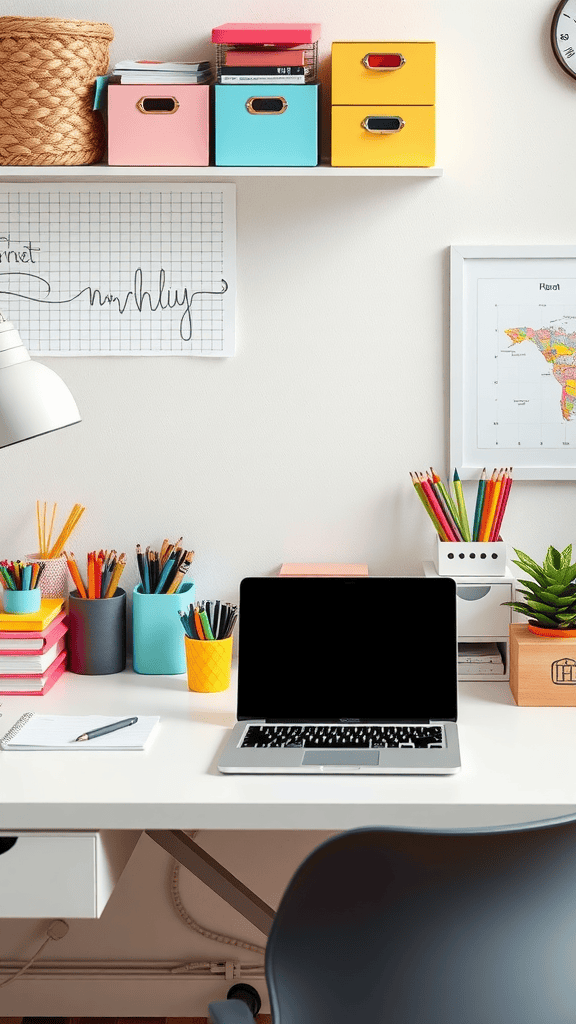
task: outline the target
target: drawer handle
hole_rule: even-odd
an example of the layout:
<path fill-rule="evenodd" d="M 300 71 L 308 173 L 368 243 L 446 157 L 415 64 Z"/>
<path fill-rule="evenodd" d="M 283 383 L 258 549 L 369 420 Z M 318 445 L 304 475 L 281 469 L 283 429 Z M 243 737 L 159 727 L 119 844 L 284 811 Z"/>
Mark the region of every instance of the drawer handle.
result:
<path fill-rule="evenodd" d="M 467 587 L 457 587 L 457 596 L 461 599 L 468 601 L 473 601 L 480 600 L 486 596 L 491 590 L 491 586 L 471 586 Z"/>
<path fill-rule="evenodd" d="M 368 53 L 362 59 L 362 64 L 369 70 L 383 71 L 386 72 L 397 70 L 402 67 L 406 62 L 404 56 L 399 53 Z"/>
<path fill-rule="evenodd" d="M 16 843 L 18 837 L 10 836 L 0 837 L 0 855 L 6 852 L 12 848 Z"/>
<path fill-rule="evenodd" d="M 262 97 L 254 96 L 248 99 L 246 103 L 246 109 L 251 114 L 281 114 L 287 109 L 288 105 L 284 97 L 280 96 L 266 96 Z"/>
<path fill-rule="evenodd" d="M 367 131 L 374 134 L 391 134 L 399 132 L 405 125 L 404 120 L 399 116 L 382 117 L 374 116 L 367 116 L 361 123 L 361 127 Z"/>
<path fill-rule="evenodd" d="M 136 108 L 143 114 L 171 114 L 177 111 L 179 107 L 179 103 L 175 97 L 141 97 L 136 104 Z"/>

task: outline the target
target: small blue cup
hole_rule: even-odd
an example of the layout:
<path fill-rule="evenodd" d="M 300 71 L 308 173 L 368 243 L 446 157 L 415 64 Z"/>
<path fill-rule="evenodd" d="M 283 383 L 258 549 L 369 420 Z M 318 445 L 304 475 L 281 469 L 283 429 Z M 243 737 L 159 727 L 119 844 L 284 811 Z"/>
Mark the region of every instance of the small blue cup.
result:
<path fill-rule="evenodd" d="M 41 604 L 42 592 L 40 588 L 34 588 L 27 590 L 4 590 L 2 593 L 3 605 L 5 613 L 20 614 L 29 614 L 39 611 Z"/>

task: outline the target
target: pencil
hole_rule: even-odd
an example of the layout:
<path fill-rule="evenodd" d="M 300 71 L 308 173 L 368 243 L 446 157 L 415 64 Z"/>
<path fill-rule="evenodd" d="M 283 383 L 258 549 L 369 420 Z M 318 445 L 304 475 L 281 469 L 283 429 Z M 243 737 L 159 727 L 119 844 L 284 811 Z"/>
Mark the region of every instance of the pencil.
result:
<path fill-rule="evenodd" d="M 81 598 L 86 599 L 87 596 L 85 587 L 76 563 L 75 557 L 72 552 L 68 555 L 64 552 L 69 570 L 75 585 Z"/>
<path fill-rule="evenodd" d="M 462 534 L 464 541 L 469 542 L 471 539 L 470 529 L 465 501 L 463 493 L 462 484 L 458 472 L 454 468 L 453 481 L 454 490 L 458 507 Z"/>
<path fill-rule="evenodd" d="M 453 514 L 451 499 L 448 500 L 445 488 L 441 481 L 437 483 L 433 479 L 429 481 L 433 491 L 455 536 L 455 540 L 462 540 L 462 535 L 457 516 Z"/>
<path fill-rule="evenodd" d="M 457 538 L 452 528 L 448 522 L 431 487 L 429 481 L 422 476 L 420 481 L 424 492 L 433 509 L 435 514 L 441 525 L 446 535 L 447 541 L 456 541 Z"/>
<path fill-rule="evenodd" d="M 450 493 L 444 484 L 439 474 L 436 473 L 432 467 L 429 468 L 432 475 L 432 479 L 436 489 L 437 494 L 439 492 L 448 508 L 453 523 L 459 533 L 462 533 L 459 517 L 459 513 Z M 448 517 L 450 522 L 450 517 Z"/>
<path fill-rule="evenodd" d="M 103 596 L 107 599 L 113 597 L 116 591 L 121 576 L 125 566 L 125 553 L 122 552 L 117 562 L 111 577 L 110 583 L 106 592 Z"/>
<path fill-rule="evenodd" d="M 478 484 L 474 518 L 473 533 L 472 541 L 478 541 L 479 537 L 478 535 L 482 516 L 486 483 L 486 469 L 484 468 L 480 477 Z"/>
<path fill-rule="evenodd" d="M 500 536 L 500 531 L 502 522 L 506 509 L 512 483 L 512 467 L 511 467 L 501 491 L 501 497 L 500 506 L 497 512 L 497 518 L 493 528 L 491 539 L 496 541 L 501 539 Z"/>
<path fill-rule="evenodd" d="M 502 486 L 503 470 L 500 470 L 498 473 L 493 485 L 490 496 L 489 507 L 483 532 L 480 538 L 483 541 L 488 542 L 490 538 L 495 519 L 498 502 Z"/>
<path fill-rule="evenodd" d="M 410 476 L 414 487 L 418 496 L 424 507 L 435 528 L 443 541 L 447 541 L 447 537 L 424 494 L 420 480 L 417 478 L 417 474 L 410 472 Z"/>

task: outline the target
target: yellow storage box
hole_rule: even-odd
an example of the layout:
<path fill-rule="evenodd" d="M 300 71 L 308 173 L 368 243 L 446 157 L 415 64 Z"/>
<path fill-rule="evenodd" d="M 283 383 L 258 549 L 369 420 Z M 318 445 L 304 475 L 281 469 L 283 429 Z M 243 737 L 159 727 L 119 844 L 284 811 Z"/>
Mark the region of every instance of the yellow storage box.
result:
<path fill-rule="evenodd" d="M 435 157 L 434 106 L 415 106 L 391 105 L 387 106 L 332 106 L 332 166 L 433 166 Z"/>
<path fill-rule="evenodd" d="M 433 166 L 435 159 L 435 42 L 374 41 L 368 42 L 333 42 L 332 50 L 332 166 Z"/>

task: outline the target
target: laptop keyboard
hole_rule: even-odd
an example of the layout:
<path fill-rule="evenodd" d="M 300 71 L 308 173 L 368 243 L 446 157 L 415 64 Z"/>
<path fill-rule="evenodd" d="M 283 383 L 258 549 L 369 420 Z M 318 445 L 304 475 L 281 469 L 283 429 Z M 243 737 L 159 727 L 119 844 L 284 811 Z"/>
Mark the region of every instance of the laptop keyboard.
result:
<path fill-rule="evenodd" d="M 248 727 L 240 747 L 276 748 L 280 747 L 329 748 L 427 748 L 444 746 L 444 729 L 438 725 L 403 726 L 375 725 L 370 726 L 356 725 L 258 725 Z"/>

